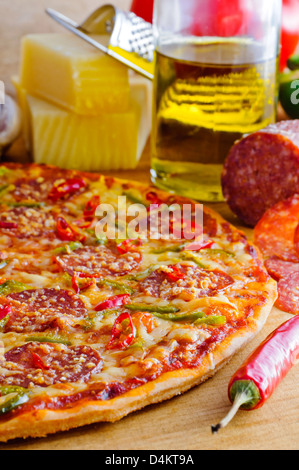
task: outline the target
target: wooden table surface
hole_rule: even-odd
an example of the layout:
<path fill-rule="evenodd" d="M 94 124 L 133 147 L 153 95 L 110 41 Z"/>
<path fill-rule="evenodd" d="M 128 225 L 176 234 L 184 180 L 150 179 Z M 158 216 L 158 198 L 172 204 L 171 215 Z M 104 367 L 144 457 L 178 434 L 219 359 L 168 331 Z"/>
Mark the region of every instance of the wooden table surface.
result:
<path fill-rule="evenodd" d="M 210 425 L 216 423 L 226 414 L 230 407 L 227 395 L 227 386 L 231 376 L 253 349 L 275 328 L 292 316 L 273 308 L 265 327 L 249 344 L 233 357 L 230 363 L 218 372 L 212 379 L 182 395 L 157 405 L 153 405 L 133 414 L 114 424 L 96 424 L 41 439 L 19 440 L 0 446 L 0 450 L 53 450 L 78 449 L 91 450 L 97 449 L 108 450 L 138 450 L 142 449 L 159 450 L 209 450 L 295 450 L 299 448 L 299 381 L 298 366 L 293 368 L 272 397 L 261 409 L 250 412 L 240 411 L 231 424 L 217 435 L 211 435 Z M 30 32 L 56 30 L 43 12 L 44 6 L 51 6 L 79 20 L 95 7 L 102 3 L 97 0 L 76 0 L 76 2 L 49 0 L 15 0 L 9 3 L 5 0 L 0 0 L 0 18 L 6 14 L 7 21 L 3 23 L 0 32 L 0 42 L 6 46 L 0 51 L 0 78 L 9 84 L 9 76 L 17 71 L 18 63 L 18 42 L 21 35 Z M 117 176 L 149 183 L 149 160 L 150 148 L 148 142 L 139 165 L 135 171 L 112 173 Z M 246 232 L 250 239 L 253 231 L 243 228 L 224 203 L 212 205 L 213 209 L 219 211 L 226 219 Z M 7 157 L 10 160 L 26 161 L 28 158 L 21 138 L 11 149 Z M 118 0 L 115 4 L 127 6 L 130 2 Z"/>

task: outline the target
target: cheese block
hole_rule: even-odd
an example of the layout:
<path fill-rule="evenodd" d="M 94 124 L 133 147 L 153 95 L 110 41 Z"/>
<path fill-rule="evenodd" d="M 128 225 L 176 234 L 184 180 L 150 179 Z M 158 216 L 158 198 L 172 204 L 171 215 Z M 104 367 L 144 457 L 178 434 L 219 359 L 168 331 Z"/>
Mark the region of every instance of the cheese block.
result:
<path fill-rule="evenodd" d="M 45 99 L 76 113 L 82 115 L 95 115 L 105 112 L 118 112 L 127 111 L 129 107 L 130 95 L 128 68 L 122 64 L 104 54 L 74 35 L 66 33 L 51 33 L 49 34 L 34 34 L 23 37 L 22 42 L 20 77 L 22 87 L 31 95 Z"/>
<path fill-rule="evenodd" d="M 23 115 L 23 133 L 27 147 L 32 154 L 35 162 L 51 164 L 66 168 L 88 171 L 97 171 L 127 169 L 132 169 L 136 167 L 150 133 L 151 123 L 151 84 L 144 79 L 133 75 L 130 79 L 131 89 L 129 108 L 126 112 L 112 113 L 104 113 L 94 117 L 90 116 L 80 116 L 29 94 L 21 87 L 17 77 L 13 77 L 12 81 L 16 88 L 18 99 Z"/>
<path fill-rule="evenodd" d="M 28 101 L 32 131 L 32 150 L 35 163 L 47 163 L 66 168 L 78 169 L 88 171 L 126 169 L 136 168 L 137 163 L 137 141 L 139 122 L 139 113 L 133 105 L 128 111 L 121 113 L 109 113 L 94 117 L 76 115 L 44 101 L 28 95 Z"/>
<path fill-rule="evenodd" d="M 139 159 L 143 151 L 150 134 L 152 125 L 152 111 L 153 89 L 153 85 L 151 81 L 137 74 L 131 70 L 129 74 L 130 92 L 131 100 L 140 111 L 140 120 L 138 133 L 137 148 L 137 155 Z"/>

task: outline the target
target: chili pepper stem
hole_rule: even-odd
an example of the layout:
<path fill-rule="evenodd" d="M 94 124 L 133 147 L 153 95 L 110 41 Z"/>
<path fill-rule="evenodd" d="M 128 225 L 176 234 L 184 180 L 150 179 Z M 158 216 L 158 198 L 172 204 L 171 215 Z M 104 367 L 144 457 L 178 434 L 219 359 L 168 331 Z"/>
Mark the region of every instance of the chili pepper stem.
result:
<path fill-rule="evenodd" d="M 226 416 L 216 425 L 211 425 L 212 434 L 216 434 L 219 430 L 227 426 L 234 417 L 240 408 L 240 407 L 246 403 L 250 400 L 246 391 L 244 391 L 236 395 L 232 406 L 230 410 Z"/>

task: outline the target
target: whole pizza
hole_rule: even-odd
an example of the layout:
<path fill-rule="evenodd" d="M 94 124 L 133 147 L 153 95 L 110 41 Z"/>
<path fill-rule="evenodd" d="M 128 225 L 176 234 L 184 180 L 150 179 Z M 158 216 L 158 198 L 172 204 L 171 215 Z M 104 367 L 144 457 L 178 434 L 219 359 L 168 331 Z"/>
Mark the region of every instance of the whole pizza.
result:
<path fill-rule="evenodd" d="M 200 239 L 193 241 L 180 236 L 167 239 L 148 236 L 133 239 L 128 235 L 120 239 L 98 236 L 96 227 L 99 222 L 96 209 L 101 203 L 119 210 L 118 199 L 125 201 L 124 211 L 131 204 L 144 205 L 148 219 L 163 205 L 196 205 L 193 201 L 136 183 L 98 175 L 63 170 L 55 167 L 36 165 L 4 164 L 0 169 L 0 440 L 41 436 L 100 421 L 116 421 L 131 412 L 180 394 L 210 377 L 242 346 L 256 334 L 263 325 L 276 299 L 276 282 L 267 274 L 260 254 L 244 235 L 207 207 L 202 209 L 202 231 Z M 174 232 L 174 220 L 170 219 L 170 224 Z M 190 230 L 195 230 L 191 219 Z"/>

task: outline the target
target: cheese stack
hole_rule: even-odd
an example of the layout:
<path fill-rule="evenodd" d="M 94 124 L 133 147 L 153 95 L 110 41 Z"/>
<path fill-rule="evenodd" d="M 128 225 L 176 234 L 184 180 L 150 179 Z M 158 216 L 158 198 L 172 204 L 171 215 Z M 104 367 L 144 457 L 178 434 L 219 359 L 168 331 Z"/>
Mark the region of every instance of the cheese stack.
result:
<path fill-rule="evenodd" d="M 35 162 L 57 165 L 61 167 L 89 171 L 132 169 L 136 167 L 149 134 L 151 122 L 151 84 L 144 79 L 129 74 L 128 68 L 105 55 L 75 36 L 68 34 L 37 34 L 23 37 L 20 77 L 14 77 L 13 81 L 17 89 L 18 99 L 23 112 L 25 141 L 32 153 Z"/>

